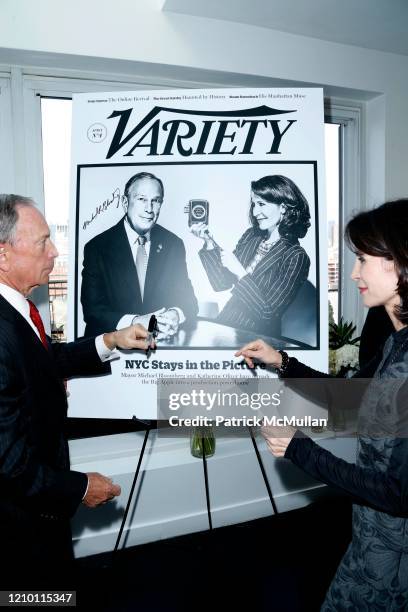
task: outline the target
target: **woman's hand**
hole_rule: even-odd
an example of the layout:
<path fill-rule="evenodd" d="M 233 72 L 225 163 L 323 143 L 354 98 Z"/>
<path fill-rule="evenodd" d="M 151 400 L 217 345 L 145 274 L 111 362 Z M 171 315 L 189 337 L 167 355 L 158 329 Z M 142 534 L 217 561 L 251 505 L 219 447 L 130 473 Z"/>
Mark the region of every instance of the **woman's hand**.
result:
<path fill-rule="evenodd" d="M 221 250 L 220 254 L 222 265 L 228 269 L 228 270 L 239 278 L 243 278 L 242 277 L 247 274 L 245 269 L 241 264 L 235 255 L 231 251 Z"/>
<path fill-rule="evenodd" d="M 198 223 L 191 224 L 190 230 L 193 235 L 203 240 L 207 249 L 210 248 L 214 248 L 214 239 L 212 235 L 209 230 L 208 225 L 203 222 Z"/>
<path fill-rule="evenodd" d="M 242 356 L 249 367 L 254 369 L 254 364 L 253 360 L 254 358 L 268 365 L 270 365 L 276 368 L 280 368 L 282 364 L 282 358 L 281 354 L 263 340 L 258 339 L 247 344 L 234 354 L 237 357 Z"/>
<path fill-rule="evenodd" d="M 284 457 L 286 450 L 296 431 L 296 429 L 290 426 L 284 427 L 279 427 L 263 426 L 260 430 L 262 435 L 265 439 L 268 447 L 272 454 L 276 457 Z"/>

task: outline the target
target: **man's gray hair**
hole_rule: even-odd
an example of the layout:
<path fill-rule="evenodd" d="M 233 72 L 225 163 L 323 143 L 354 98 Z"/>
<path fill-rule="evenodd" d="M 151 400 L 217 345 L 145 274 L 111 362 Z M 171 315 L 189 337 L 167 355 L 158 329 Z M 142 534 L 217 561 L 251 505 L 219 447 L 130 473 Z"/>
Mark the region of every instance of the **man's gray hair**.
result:
<path fill-rule="evenodd" d="M 18 219 L 18 206 L 35 206 L 33 200 L 27 197 L 14 194 L 0 194 L 0 243 L 12 243 L 15 237 L 16 227 Z"/>

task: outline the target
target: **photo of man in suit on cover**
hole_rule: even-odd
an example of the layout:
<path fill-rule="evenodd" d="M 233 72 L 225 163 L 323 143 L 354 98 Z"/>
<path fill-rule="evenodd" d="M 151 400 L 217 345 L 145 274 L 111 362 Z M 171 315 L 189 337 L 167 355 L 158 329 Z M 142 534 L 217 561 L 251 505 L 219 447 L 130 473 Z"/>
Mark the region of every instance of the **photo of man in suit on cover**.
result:
<path fill-rule="evenodd" d="M 140 172 L 130 177 L 125 186 L 121 202 L 126 213 L 115 225 L 95 236 L 85 244 L 82 275 L 81 300 L 85 325 L 85 336 L 94 335 L 110 326 L 119 329 L 138 322 L 147 327 L 152 314 L 156 315 L 160 332 L 159 339 L 174 335 L 182 325 L 196 318 L 198 311 L 197 301 L 187 270 L 184 242 L 177 236 L 157 223 L 164 199 L 164 188 L 162 180 L 150 172 Z"/>

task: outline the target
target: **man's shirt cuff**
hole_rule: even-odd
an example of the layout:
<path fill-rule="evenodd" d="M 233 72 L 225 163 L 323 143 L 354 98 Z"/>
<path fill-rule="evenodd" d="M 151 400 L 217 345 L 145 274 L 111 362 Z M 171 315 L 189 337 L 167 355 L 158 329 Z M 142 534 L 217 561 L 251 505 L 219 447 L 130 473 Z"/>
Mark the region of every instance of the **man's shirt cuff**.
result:
<path fill-rule="evenodd" d="M 95 338 L 95 346 L 99 357 L 102 362 L 110 361 L 120 356 L 120 355 L 116 348 L 112 350 L 107 347 L 103 339 L 103 333 Z"/>
<path fill-rule="evenodd" d="M 87 484 L 86 489 L 81 501 L 83 501 L 85 498 L 87 494 L 89 486 L 89 477 L 87 477 Z"/>

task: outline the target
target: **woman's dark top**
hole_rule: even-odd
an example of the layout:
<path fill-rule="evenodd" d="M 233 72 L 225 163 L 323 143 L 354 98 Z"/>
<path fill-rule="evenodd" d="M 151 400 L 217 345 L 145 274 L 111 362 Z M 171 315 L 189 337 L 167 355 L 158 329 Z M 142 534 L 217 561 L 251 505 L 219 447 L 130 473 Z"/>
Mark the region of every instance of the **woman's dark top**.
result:
<path fill-rule="evenodd" d="M 378 351 L 383 348 L 385 342 L 389 336 L 394 330 L 392 323 L 384 307 L 382 306 L 369 308 L 367 315 L 361 334 L 360 342 L 359 357 L 360 368 L 362 367 L 372 359 Z"/>
<path fill-rule="evenodd" d="M 408 395 L 407 387 L 408 363 L 408 328 L 404 328 L 388 337 L 381 359 L 377 356 L 357 376 L 364 377 L 374 375 L 364 394 L 360 411 L 359 431 L 371 428 L 373 432 L 378 431 L 380 435 L 359 434 L 356 464 L 351 464 L 331 454 L 299 431 L 294 435 L 284 455 L 310 475 L 349 494 L 354 498 L 353 513 L 353 539 L 337 571 L 322 607 L 323 611 L 360 610 L 396 611 L 408 610 L 408 449 L 407 429 Z M 284 377 L 304 378 L 328 376 L 307 367 L 291 358 Z"/>
<path fill-rule="evenodd" d="M 271 336 L 280 335 L 281 315 L 293 300 L 299 288 L 308 276 L 310 259 L 296 238 L 285 238 L 281 237 L 255 267 L 252 273 L 248 273 L 239 279 L 222 265 L 219 248 L 199 250 L 199 255 L 210 282 L 215 292 L 231 289 L 231 297 L 217 318 L 218 322 L 226 325 L 249 330 Z M 250 227 L 241 237 L 234 250 L 235 255 L 243 267 L 247 268 L 253 260 L 264 235 Z"/>

